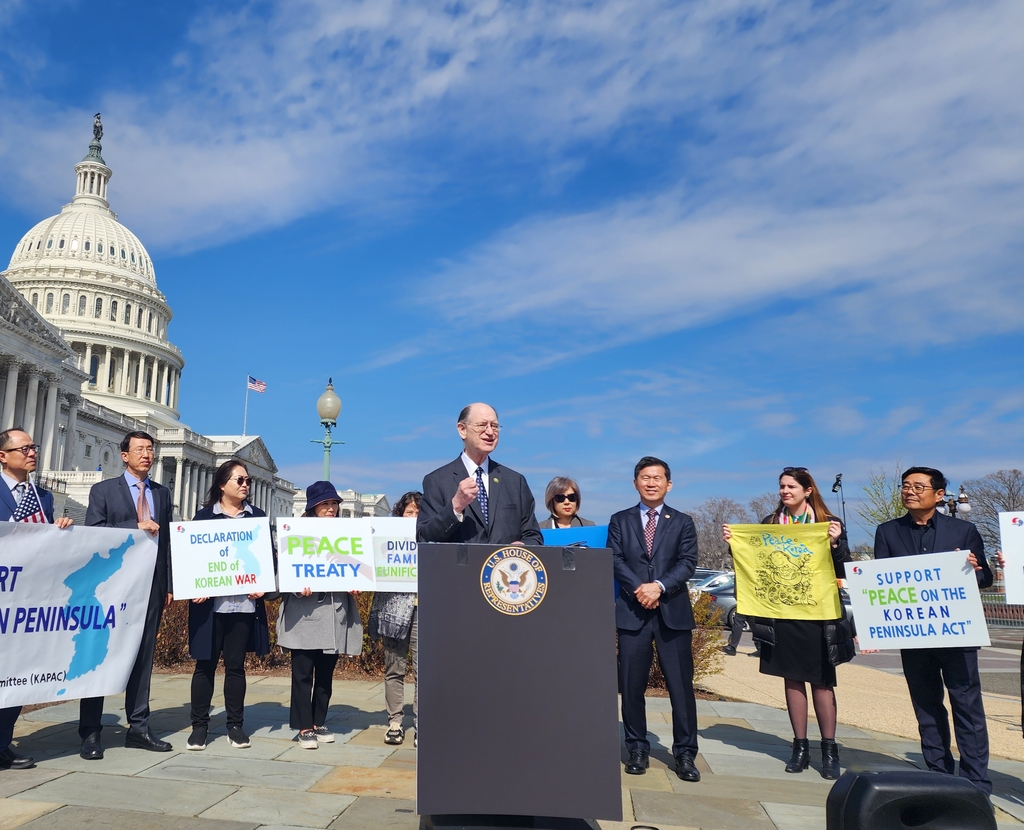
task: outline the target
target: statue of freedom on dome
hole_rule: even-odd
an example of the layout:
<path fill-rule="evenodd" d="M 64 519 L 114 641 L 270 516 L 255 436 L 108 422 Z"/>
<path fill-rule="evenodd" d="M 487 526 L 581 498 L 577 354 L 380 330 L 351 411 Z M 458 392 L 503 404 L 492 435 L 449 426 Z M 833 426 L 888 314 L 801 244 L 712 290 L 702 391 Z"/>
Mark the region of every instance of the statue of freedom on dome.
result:
<path fill-rule="evenodd" d="M 93 128 L 94 138 L 98 141 L 102 139 L 103 135 L 103 129 L 101 121 L 101 114 L 97 113 L 94 117 Z"/>

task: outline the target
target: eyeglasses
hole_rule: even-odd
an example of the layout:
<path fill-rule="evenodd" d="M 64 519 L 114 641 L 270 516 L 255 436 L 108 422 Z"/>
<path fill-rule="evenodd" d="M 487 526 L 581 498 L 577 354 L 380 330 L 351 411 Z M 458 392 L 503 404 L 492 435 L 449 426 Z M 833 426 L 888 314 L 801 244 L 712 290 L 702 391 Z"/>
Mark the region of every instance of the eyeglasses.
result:
<path fill-rule="evenodd" d="M 37 453 L 42 448 L 36 444 L 30 444 L 17 447 L 12 447 L 2 451 L 5 452 L 13 452 L 18 451 L 27 456 L 33 453 Z"/>
<path fill-rule="evenodd" d="M 471 428 L 476 432 L 481 433 L 488 429 L 492 430 L 496 433 L 500 433 L 502 426 L 496 422 L 480 422 L 482 423 L 466 424 L 467 427 Z"/>
<path fill-rule="evenodd" d="M 557 494 L 553 496 L 553 502 L 560 504 L 566 501 L 573 503 L 577 503 L 579 499 L 578 494 L 574 493 L 568 494 Z"/>
<path fill-rule="evenodd" d="M 808 472 L 808 468 L 804 467 L 795 467 L 789 466 L 783 468 L 783 473 L 802 472 Z"/>
<path fill-rule="evenodd" d="M 228 480 L 233 481 L 240 487 L 249 486 L 253 480 L 251 477 L 237 476 Z"/>
<path fill-rule="evenodd" d="M 132 449 L 127 452 L 130 454 L 142 456 L 145 455 L 155 455 L 155 450 L 151 447 L 146 448 L 138 448 Z"/>
<path fill-rule="evenodd" d="M 917 483 L 911 484 L 903 484 L 901 487 L 901 492 L 913 492 L 917 494 L 920 494 L 928 490 L 935 490 L 936 488 Z"/>

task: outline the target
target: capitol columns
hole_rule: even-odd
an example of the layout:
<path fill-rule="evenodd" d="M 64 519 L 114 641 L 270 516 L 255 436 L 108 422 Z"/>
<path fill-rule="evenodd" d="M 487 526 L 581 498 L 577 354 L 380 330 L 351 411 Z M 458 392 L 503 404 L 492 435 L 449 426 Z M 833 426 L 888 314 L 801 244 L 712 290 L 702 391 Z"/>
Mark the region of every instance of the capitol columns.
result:
<path fill-rule="evenodd" d="M 23 428 L 33 434 L 35 426 L 38 399 L 39 383 L 41 376 L 38 371 L 33 370 L 29 373 L 26 393 L 24 417 L 23 418 Z"/>
<path fill-rule="evenodd" d="M 73 470 L 76 462 L 77 450 L 77 418 L 79 406 L 81 399 L 78 395 L 68 393 L 67 398 L 69 408 L 62 467 L 66 471 Z"/>
<path fill-rule="evenodd" d="M 178 508 L 179 512 L 179 516 L 183 516 L 180 505 L 182 489 L 183 469 L 183 458 L 179 455 L 175 460 L 176 467 L 174 485 L 174 507 Z"/>
<path fill-rule="evenodd" d="M 15 359 L 8 360 L 7 382 L 3 407 L 3 416 L 2 425 L 4 430 L 10 429 L 14 427 L 14 421 L 17 396 L 19 373 L 21 362 Z"/>
<path fill-rule="evenodd" d="M 41 444 L 42 448 L 42 469 L 47 470 L 53 469 L 53 461 L 55 457 L 55 440 L 59 385 L 59 377 L 52 375 L 49 379 L 45 406 Z"/>

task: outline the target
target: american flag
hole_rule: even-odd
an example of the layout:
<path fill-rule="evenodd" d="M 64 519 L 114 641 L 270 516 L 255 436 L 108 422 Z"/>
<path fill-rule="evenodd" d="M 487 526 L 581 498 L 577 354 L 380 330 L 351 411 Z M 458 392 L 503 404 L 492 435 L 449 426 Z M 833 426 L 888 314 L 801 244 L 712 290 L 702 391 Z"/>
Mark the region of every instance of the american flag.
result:
<path fill-rule="evenodd" d="M 47 523 L 46 517 L 42 509 L 36 494 L 35 487 L 28 483 L 24 494 L 13 515 L 13 521 L 17 522 L 40 523 Z"/>
<path fill-rule="evenodd" d="M 256 379 L 250 375 L 248 378 L 247 388 L 254 391 L 261 393 L 265 392 L 267 387 L 266 383 L 260 380 Z"/>

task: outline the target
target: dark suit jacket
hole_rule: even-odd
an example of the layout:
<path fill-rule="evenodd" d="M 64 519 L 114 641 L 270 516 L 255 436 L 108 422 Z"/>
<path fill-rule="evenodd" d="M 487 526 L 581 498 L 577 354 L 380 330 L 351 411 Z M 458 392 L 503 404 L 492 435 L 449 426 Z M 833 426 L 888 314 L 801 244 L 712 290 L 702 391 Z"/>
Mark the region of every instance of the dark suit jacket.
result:
<path fill-rule="evenodd" d="M 974 553 L 982 569 L 976 572 L 979 588 L 987 588 L 993 583 L 993 574 L 984 554 L 984 543 L 974 523 L 954 518 L 936 512 L 934 517 L 935 525 L 935 535 L 934 552 L 960 550 Z M 876 559 L 915 555 L 919 555 L 911 529 L 913 520 L 909 513 L 879 525 L 875 533 L 874 554 Z"/>
<path fill-rule="evenodd" d="M 644 532 L 645 521 L 640 517 L 639 504 L 611 516 L 608 531 L 608 546 L 612 551 L 615 577 L 619 586 L 616 598 L 616 628 L 637 631 L 654 613 L 660 613 L 664 624 L 673 630 L 693 630 L 695 625 L 687 584 L 696 570 L 698 553 L 696 529 L 691 517 L 664 504 L 656 529 L 651 560 L 647 559 Z M 643 609 L 633 593 L 637 586 L 658 580 L 665 588 L 657 610 Z"/>
<path fill-rule="evenodd" d="M 123 475 L 97 483 L 90 489 L 85 525 L 99 527 L 138 528 L 136 504 L 130 488 Z M 160 530 L 157 539 L 157 556 L 152 587 L 151 602 L 159 601 L 162 607 L 170 585 L 170 524 L 172 520 L 172 501 L 170 491 L 165 487 L 150 480 L 154 509 L 153 520 L 159 524 Z"/>
<path fill-rule="evenodd" d="M 459 522 L 452 508 L 452 501 L 460 482 L 468 476 L 461 456 L 452 462 L 428 474 L 423 481 L 423 492 L 417 524 L 417 539 L 422 542 L 458 542 L 502 545 L 520 541 L 526 545 L 541 546 L 543 541 L 535 514 L 535 501 L 525 479 L 521 474 L 490 459 L 488 506 L 488 521 L 485 525 L 478 501 L 472 501 L 465 511 L 463 521 Z"/>
<path fill-rule="evenodd" d="M 0 521 L 8 521 L 13 515 L 17 506 L 14 495 L 7 486 L 6 482 L 0 480 Z M 43 511 L 48 521 L 52 523 L 54 519 L 53 512 L 53 497 L 51 493 L 41 487 L 35 487 Z"/>

